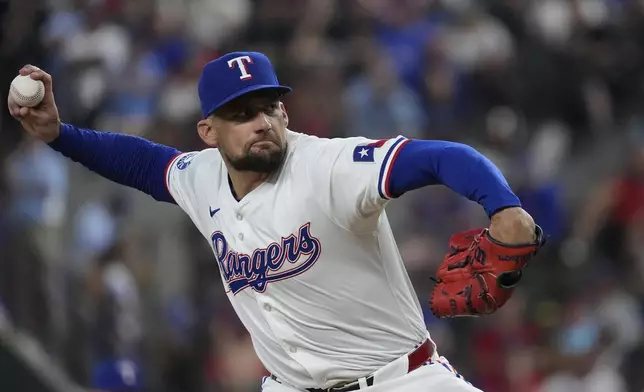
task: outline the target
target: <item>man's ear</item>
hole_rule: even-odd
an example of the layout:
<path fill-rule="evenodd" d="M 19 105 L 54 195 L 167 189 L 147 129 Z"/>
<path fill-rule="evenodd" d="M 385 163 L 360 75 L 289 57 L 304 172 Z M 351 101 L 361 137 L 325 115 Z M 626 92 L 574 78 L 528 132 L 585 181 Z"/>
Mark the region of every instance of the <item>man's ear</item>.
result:
<path fill-rule="evenodd" d="M 288 115 L 284 104 L 282 103 L 284 102 L 281 102 L 279 103 L 283 118 L 285 123 L 285 127 L 288 127 L 289 121 Z"/>
<path fill-rule="evenodd" d="M 197 125 L 197 130 L 200 137 L 204 142 L 204 143 L 210 147 L 217 148 L 218 146 L 218 135 L 216 129 L 213 125 L 212 117 L 208 117 L 208 118 L 200 120 Z"/>

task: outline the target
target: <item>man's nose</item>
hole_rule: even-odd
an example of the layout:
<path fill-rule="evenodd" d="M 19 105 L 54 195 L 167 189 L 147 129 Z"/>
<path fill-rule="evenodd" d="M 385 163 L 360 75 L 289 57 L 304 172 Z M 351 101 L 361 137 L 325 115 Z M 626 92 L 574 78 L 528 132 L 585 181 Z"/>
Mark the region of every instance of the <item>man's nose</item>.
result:
<path fill-rule="evenodd" d="M 272 125 L 268 116 L 264 113 L 260 112 L 254 120 L 256 126 L 255 128 L 257 132 L 265 132 L 271 129 L 272 129 Z"/>

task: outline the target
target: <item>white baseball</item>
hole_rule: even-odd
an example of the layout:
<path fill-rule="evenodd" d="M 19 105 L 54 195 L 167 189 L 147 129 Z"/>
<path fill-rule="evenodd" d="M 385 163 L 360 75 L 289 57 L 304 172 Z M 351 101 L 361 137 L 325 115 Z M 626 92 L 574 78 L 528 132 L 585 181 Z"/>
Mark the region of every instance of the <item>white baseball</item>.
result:
<path fill-rule="evenodd" d="M 10 88 L 10 94 L 9 92 L 10 99 L 18 105 L 24 107 L 35 107 L 41 102 L 44 97 L 45 91 L 44 85 L 42 81 L 33 79 L 29 76 L 18 75 L 12 82 Z"/>

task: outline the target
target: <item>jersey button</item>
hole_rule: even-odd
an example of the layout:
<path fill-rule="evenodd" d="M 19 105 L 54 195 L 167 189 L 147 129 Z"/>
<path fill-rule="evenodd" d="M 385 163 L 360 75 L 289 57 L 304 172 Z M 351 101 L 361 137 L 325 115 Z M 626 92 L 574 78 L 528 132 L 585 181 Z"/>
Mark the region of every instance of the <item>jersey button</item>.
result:
<path fill-rule="evenodd" d="M 236 216 L 239 221 L 243 220 L 242 219 L 242 215 L 241 214 L 237 214 L 237 216 Z"/>
<path fill-rule="evenodd" d="M 269 312 L 273 309 L 272 308 L 270 304 L 266 304 L 265 303 L 264 308 L 267 312 Z"/>
<path fill-rule="evenodd" d="M 289 350 L 290 350 L 291 353 L 296 353 L 297 351 L 297 347 L 293 346 L 291 346 Z"/>
<path fill-rule="evenodd" d="M 239 240 L 243 240 L 244 238 L 244 237 L 243 233 L 239 233 L 238 236 Z"/>

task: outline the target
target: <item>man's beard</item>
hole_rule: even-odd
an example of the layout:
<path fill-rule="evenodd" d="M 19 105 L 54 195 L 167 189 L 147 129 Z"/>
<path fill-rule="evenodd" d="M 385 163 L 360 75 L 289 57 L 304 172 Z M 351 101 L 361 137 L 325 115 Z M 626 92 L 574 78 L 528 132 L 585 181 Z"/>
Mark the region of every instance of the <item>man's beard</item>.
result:
<path fill-rule="evenodd" d="M 279 150 L 270 152 L 270 155 L 262 154 L 253 154 L 249 152 L 243 157 L 234 159 L 229 156 L 227 158 L 231 166 L 238 171 L 247 171 L 261 173 L 273 173 L 280 167 L 283 162 L 287 149 L 286 145 Z"/>

